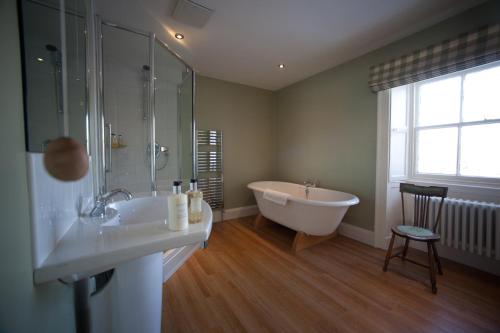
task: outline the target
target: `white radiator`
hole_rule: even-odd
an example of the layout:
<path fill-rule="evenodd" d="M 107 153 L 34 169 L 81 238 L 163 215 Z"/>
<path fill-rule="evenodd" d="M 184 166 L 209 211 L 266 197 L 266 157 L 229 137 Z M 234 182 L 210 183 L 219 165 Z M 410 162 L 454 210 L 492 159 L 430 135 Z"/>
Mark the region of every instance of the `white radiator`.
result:
<path fill-rule="evenodd" d="M 442 245 L 459 249 L 498 260 L 500 260 L 500 205 L 497 204 L 450 198 L 446 198 L 443 207 L 441 219 L 437 232 L 442 236 L 440 242 Z M 436 215 L 439 208 L 440 198 L 434 198 L 431 200 L 430 213 L 431 221 L 435 221 Z"/>

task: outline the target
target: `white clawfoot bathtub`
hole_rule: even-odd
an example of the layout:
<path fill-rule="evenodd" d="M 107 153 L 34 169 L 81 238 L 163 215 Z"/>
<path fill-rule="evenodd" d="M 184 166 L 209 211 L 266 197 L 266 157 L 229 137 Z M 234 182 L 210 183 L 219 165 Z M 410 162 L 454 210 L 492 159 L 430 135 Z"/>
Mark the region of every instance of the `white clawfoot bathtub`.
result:
<path fill-rule="evenodd" d="M 331 234 L 337 229 L 349 207 L 359 203 L 359 199 L 355 196 L 348 193 L 320 188 L 310 187 L 308 198 L 306 198 L 306 186 L 291 183 L 270 181 L 260 181 L 247 184 L 248 188 L 252 190 L 256 199 L 261 214 L 265 217 L 296 231 L 315 236 L 322 236 Z M 278 204 L 263 197 L 266 190 L 271 190 L 288 194 L 289 196 L 285 205 Z"/>

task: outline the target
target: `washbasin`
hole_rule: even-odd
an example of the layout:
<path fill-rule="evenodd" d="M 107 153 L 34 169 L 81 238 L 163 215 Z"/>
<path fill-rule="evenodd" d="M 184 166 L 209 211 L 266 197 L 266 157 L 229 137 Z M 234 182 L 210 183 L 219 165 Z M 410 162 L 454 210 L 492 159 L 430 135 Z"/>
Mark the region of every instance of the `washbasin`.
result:
<path fill-rule="evenodd" d="M 35 269 L 35 283 L 42 283 L 87 272 L 98 272 L 116 267 L 120 263 L 172 249 L 207 241 L 211 231 L 213 218 L 212 210 L 206 201 L 202 201 L 202 207 L 203 217 L 200 223 L 192 224 L 185 230 L 180 231 L 170 230 L 167 221 L 167 196 L 169 192 L 153 195 L 149 193 L 137 193 L 135 199 L 112 202 L 106 206 L 106 213 L 104 217 L 81 216 L 77 222 L 73 224 L 58 243 L 56 248 L 45 260 L 41 266 Z"/>
<path fill-rule="evenodd" d="M 114 202 L 108 205 L 106 213 L 114 211 L 118 213 L 118 219 L 112 219 L 102 224 L 102 226 L 109 227 L 128 226 L 149 223 L 153 223 L 166 224 L 167 214 L 167 201 L 165 196 L 160 196 L 156 197 L 140 197 L 125 201 L 126 200 Z"/>

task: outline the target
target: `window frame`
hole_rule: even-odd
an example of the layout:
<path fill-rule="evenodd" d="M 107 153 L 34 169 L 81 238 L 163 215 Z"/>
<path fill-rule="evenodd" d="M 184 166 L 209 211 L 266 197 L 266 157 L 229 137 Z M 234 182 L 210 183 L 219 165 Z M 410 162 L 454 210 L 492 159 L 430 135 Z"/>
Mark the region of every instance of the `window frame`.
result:
<path fill-rule="evenodd" d="M 406 157 L 407 178 L 421 182 L 430 181 L 434 182 L 439 181 L 443 183 L 462 185 L 500 188 L 500 178 L 469 176 L 460 175 L 461 131 L 463 127 L 478 125 L 496 124 L 500 124 L 500 118 L 493 120 L 468 121 L 468 122 L 463 121 L 464 81 L 466 75 L 470 73 L 481 71 L 486 69 L 500 66 L 500 61 L 496 61 L 491 63 L 425 80 L 406 85 L 407 108 L 406 113 L 407 124 Z M 461 76 L 460 108 L 459 122 L 437 125 L 417 126 L 417 118 L 419 94 L 419 87 L 424 84 L 458 76 Z M 417 160 L 417 135 L 418 131 L 428 129 L 439 129 L 442 128 L 458 128 L 456 167 L 456 174 L 452 175 L 425 173 L 418 173 L 416 164 Z M 401 177 L 389 177 L 394 180 L 401 179 Z M 391 136 L 392 138 L 392 126 L 390 126 Z"/>

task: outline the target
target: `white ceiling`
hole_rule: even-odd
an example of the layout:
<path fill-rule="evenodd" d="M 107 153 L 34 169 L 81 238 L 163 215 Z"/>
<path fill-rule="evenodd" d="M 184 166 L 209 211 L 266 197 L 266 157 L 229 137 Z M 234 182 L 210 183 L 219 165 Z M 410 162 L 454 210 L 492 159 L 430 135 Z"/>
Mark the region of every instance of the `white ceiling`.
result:
<path fill-rule="evenodd" d="M 203 75 L 271 90 L 276 90 L 363 54 L 422 29 L 484 1 L 476 0 L 195 0 L 200 4 L 215 10 L 207 25 L 200 29 L 188 26 L 172 19 L 169 15 L 178 0 L 95 0 L 98 14 L 111 21 L 154 32 L 198 72 Z M 179 41 L 173 38 L 175 31 L 185 34 L 185 40 Z M 279 62 L 286 65 L 285 71 L 277 68 Z"/>

